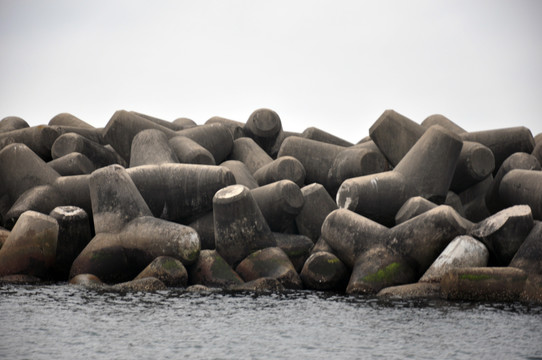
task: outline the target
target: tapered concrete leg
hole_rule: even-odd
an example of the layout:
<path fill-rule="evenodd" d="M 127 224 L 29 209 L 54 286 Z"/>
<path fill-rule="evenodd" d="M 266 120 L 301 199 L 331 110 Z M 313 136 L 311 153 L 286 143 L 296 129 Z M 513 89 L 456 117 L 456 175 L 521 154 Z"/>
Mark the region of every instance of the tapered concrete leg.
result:
<path fill-rule="evenodd" d="M 321 234 L 322 225 L 328 214 L 337 209 L 337 205 L 321 184 L 313 183 L 302 188 L 301 190 L 304 200 L 304 205 L 300 212 L 296 218 L 296 223 L 299 233 L 308 237 L 314 242 L 318 240 Z"/>
<path fill-rule="evenodd" d="M 378 245 L 382 245 L 389 235 L 390 230 L 386 227 L 379 224 L 371 220 L 346 209 L 338 209 L 329 214 L 326 218 L 322 226 L 322 236 L 328 245 L 334 250 L 336 255 L 350 268 L 352 268 L 357 258 L 369 249 Z"/>
<path fill-rule="evenodd" d="M 169 144 L 166 136 L 162 131 L 152 129 L 142 131 L 135 136 L 132 142 L 131 148 L 130 167 L 146 165 L 156 165 L 164 163 L 178 163 L 179 161 Z"/>
<path fill-rule="evenodd" d="M 235 266 L 243 259 L 253 252 L 263 248 L 275 246 L 276 243 L 270 230 L 256 202 L 248 189 L 241 185 L 232 185 L 218 191 L 213 198 L 213 209 L 214 217 L 216 250 L 230 265 Z"/>

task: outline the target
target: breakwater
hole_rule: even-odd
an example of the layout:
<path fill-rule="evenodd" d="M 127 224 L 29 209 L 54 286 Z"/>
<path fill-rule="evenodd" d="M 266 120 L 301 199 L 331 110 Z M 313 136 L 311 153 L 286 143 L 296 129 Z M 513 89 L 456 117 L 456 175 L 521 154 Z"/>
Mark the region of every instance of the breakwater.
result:
<path fill-rule="evenodd" d="M 70 114 L 59 114 L 45 126 L 29 127 L 21 118 L 9 117 L 0 121 L 0 212 L 4 226 L 0 254 L 0 281 L 10 282 L 68 281 L 73 284 L 115 291 L 154 291 L 168 287 L 187 287 L 191 292 L 219 288 L 234 291 L 278 291 L 302 289 L 390 297 L 465 300 L 541 302 L 542 296 L 542 198 L 541 145 L 526 127 L 467 132 L 442 115 L 432 115 L 419 124 L 392 110 L 386 110 L 369 129 L 369 135 L 355 145 L 319 129 L 310 128 L 301 133 L 287 132 L 277 112 L 258 108 L 245 123 L 215 116 L 199 126 L 185 117 L 170 122 L 135 112 L 117 111 L 103 129 L 97 129 Z"/>

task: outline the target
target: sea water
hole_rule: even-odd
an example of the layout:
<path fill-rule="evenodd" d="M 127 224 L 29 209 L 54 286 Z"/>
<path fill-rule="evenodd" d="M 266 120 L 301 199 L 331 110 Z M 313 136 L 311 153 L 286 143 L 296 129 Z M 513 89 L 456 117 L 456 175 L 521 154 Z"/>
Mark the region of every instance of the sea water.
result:
<path fill-rule="evenodd" d="M 126 293 L 97 291 L 63 284 L 59 285 L 0 285 L 0 359 L 290 359 L 542 359 L 542 307 L 516 303 L 451 302 L 438 300 L 415 301 L 381 300 L 375 298 L 306 291 L 262 294 L 248 293 L 190 293 L 178 288 L 150 293 Z"/>

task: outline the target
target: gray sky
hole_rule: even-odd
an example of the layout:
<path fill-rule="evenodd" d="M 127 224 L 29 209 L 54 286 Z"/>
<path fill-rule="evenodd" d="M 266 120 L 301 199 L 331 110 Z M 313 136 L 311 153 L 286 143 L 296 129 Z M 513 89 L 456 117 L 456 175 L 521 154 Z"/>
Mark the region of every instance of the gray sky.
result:
<path fill-rule="evenodd" d="M 0 118 L 12 115 L 23 117 L 30 125 L 46 124 L 57 113 L 69 112 L 98 127 L 103 127 L 117 109 L 133 110 L 168 120 L 186 116 L 201 124 L 214 115 L 245 122 L 252 111 L 263 106 L 279 113 L 285 130 L 300 132 L 312 125 L 354 142 L 366 136 L 369 128 L 385 109 L 393 109 L 417 122 L 432 114 L 441 113 L 469 131 L 526 125 L 535 134 L 542 132 L 542 1 L 509 0 L 467 1 L 294 1 L 219 0 L 215 1 L 146 1 L 0 0 Z"/>

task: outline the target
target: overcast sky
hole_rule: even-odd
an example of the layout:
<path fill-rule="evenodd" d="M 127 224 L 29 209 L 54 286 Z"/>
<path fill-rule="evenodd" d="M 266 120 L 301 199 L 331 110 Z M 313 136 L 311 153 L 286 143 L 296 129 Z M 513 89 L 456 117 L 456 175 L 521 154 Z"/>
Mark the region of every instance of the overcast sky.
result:
<path fill-rule="evenodd" d="M 57 113 L 68 112 L 98 127 L 103 127 L 117 109 L 133 110 L 171 121 L 179 117 L 188 117 L 201 124 L 214 115 L 245 122 L 254 109 L 265 107 L 275 110 L 280 115 L 285 130 L 302 132 L 306 127 L 315 126 L 353 142 L 367 136 L 369 128 L 385 109 L 393 109 L 419 123 L 430 114 L 441 113 L 469 131 L 526 125 L 535 134 L 542 132 L 542 1 L 508 0 L 468 1 L 317 1 L 196 0 L 184 1 L 148 1 L 0 0 L 0 118 L 13 115 L 22 117 L 31 125 L 46 124 Z"/>

